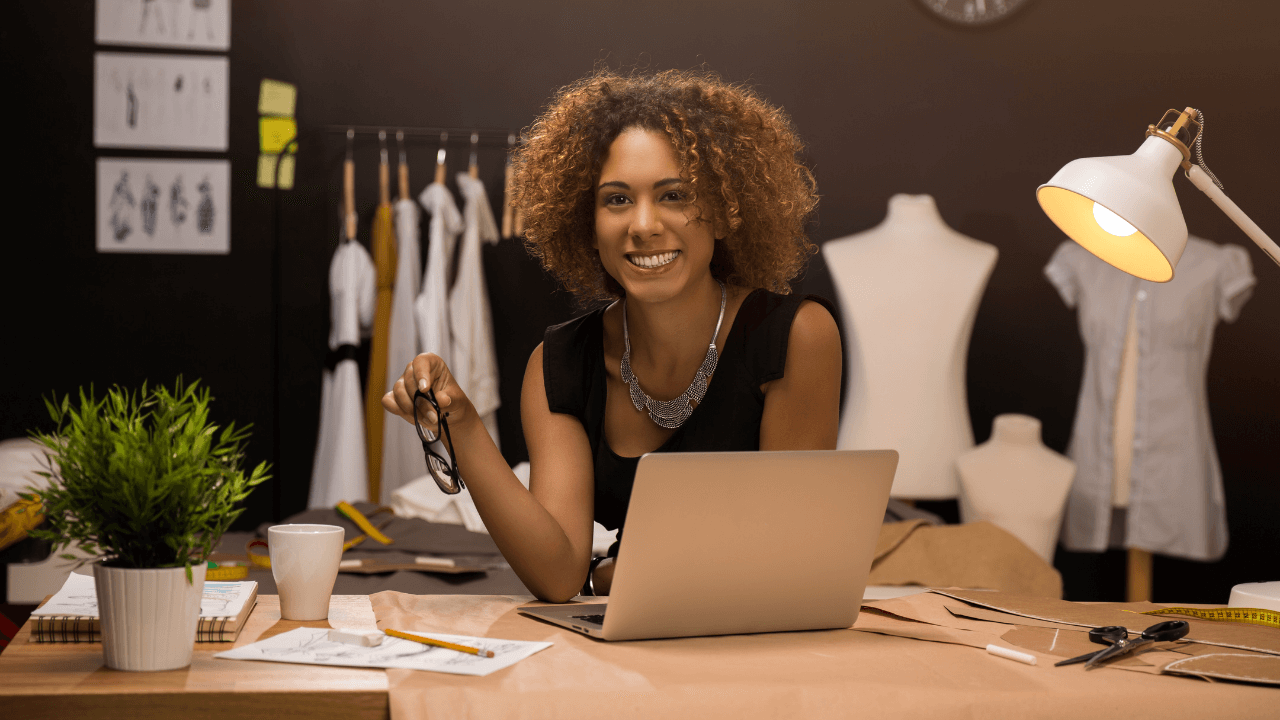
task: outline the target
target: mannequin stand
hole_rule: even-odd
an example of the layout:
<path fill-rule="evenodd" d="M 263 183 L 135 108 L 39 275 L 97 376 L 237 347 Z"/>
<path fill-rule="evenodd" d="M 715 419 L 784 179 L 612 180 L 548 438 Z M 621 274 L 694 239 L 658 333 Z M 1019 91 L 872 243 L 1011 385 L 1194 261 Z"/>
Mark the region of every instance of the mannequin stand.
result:
<path fill-rule="evenodd" d="M 1127 602 L 1150 602 L 1152 594 L 1153 574 L 1153 557 L 1150 552 L 1136 548 L 1128 548 L 1128 569 Z"/>

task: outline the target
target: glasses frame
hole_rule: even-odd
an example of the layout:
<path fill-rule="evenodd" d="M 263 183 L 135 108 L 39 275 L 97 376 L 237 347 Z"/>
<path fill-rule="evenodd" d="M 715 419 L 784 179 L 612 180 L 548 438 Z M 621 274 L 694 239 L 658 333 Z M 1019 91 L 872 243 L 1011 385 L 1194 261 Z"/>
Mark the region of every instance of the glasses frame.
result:
<path fill-rule="evenodd" d="M 448 414 L 441 411 L 432 389 L 425 391 L 416 391 L 414 397 L 414 425 L 422 444 L 428 471 L 442 492 L 450 495 L 459 493 L 465 486 L 457 467 L 451 435 L 446 418 Z M 440 433 L 432 433 L 424 428 L 418 404 L 419 398 L 425 399 L 437 415 Z M 431 444 L 441 439 L 443 438 L 448 458 L 442 456 L 432 448 Z M 433 465 L 433 460 L 439 467 L 439 472 Z M 447 475 L 448 480 L 442 479 L 441 474 Z"/>

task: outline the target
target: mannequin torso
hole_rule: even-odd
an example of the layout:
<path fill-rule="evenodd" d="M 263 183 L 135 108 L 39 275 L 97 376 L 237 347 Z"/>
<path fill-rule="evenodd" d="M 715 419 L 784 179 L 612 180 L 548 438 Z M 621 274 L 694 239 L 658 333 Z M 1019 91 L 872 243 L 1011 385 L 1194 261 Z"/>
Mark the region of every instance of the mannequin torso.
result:
<path fill-rule="evenodd" d="M 1012 533 L 1048 562 L 1052 561 L 1067 497 L 1076 469 L 1073 462 L 1045 447 L 1040 440 L 1040 420 L 1025 415 L 1005 414 L 995 418 L 991 440 L 959 457 L 956 462 L 960 478 L 960 508 L 962 521 L 988 520 Z"/>
<path fill-rule="evenodd" d="M 955 457 L 974 445 L 964 385 L 967 349 L 978 303 L 997 258 L 997 248 L 956 233 L 943 222 L 930 195 L 899 195 L 890 199 L 887 220 L 868 231 L 826 243 L 822 248 L 840 301 L 849 352 L 849 393 L 843 411 L 838 444 L 839 449 L 898 449 L 901 458 L 893 488 L 895 498 L 943 499 L 957 496 Z"/>

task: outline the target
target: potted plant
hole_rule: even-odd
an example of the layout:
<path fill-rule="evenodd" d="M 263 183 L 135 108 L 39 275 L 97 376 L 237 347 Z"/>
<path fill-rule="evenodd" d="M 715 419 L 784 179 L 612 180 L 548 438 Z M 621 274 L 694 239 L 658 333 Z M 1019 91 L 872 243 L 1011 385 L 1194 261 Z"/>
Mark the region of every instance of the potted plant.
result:
<path fill-rule="evenodd" d="M 56 547 L 77 546 L 99 557 L 94 566 L 104 657 L 108 667 L 123 670 L 161 670 L 185 667 L 191 662 L 207 560 L 221 537 L 244 508 L 239 507 L 254 487 L 269 478 L 267 462 L 259 464 L 248 476 L 242 469 L 248 426 L 237 429 L 233 422 L 221 431 L 209 421 L 210 392 L 196 382 L 186 386 L 179 377 L 172 391 L 160 385 L 134 393 L 116 386 L 100 399 L 81 388 L 78 405 L 69 397 L 44 401 L 56 426 L 52 433 L 33 432 L 31 436 L 45 448 L 50 486 L 39 493 L 47 522 L 30 534 L 52 541 Z"/>

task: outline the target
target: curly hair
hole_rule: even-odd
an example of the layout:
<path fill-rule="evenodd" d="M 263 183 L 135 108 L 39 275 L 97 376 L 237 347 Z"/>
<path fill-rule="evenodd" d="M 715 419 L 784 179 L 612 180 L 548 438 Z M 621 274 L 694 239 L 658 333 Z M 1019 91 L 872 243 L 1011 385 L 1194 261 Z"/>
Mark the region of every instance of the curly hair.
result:
<path fill-rule="evenodd" d="M 817 250 L 803 230 L 818 200 L 813 174 L 796 158 L 803 146 L 784 111 L 767 103 L 749 88 L 725 82 L 710 72 L 678 71 L 623 75 L 602 69 L 558 91 L 540 117 L 527 129 L 513 157 L 513 203 L 524 214 L 526 247 L 563 286 L 584 302 L 620 298 L 624 289 L 605 272 L 594 246 L 595 186 L 610 145 L 625 129 L 637 127 L 664 133 L 673 143 L 682 173 L 689 183 L 689 202 L 706 209 L 716 226 L 725 229 L 723 238 L 716 239 L 711 268 L 714 277 L 727 283 L 788 293 L 793 279 Z"/>

